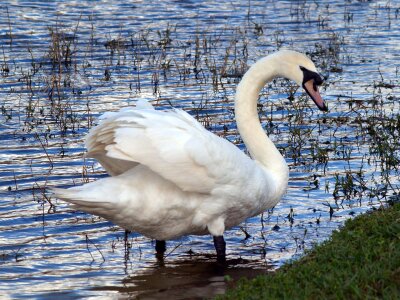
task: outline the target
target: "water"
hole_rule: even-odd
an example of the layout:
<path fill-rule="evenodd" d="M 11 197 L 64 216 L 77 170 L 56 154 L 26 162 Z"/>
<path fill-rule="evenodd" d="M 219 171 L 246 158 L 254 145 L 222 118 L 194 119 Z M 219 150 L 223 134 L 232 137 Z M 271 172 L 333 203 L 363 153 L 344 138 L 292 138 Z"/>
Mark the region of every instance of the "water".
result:
<path fill-rule="evenodd" d="M 221 293 L 240 276 L 251 277 L 274 270 L 289 260 L 301 256 L 304 250 L 327 239 L 345 220 L 397 197 L 399 190 L 399 121 L 399 1 L 225 1 L 135 1 L 122 4 L 117 1 L 0 1 L 0 102 L 1 107 L 0 122 L 0 177 L 0 288 L 4 298 L 52 299 L 57 296 L 67 299 L 88 297 L 161 299 L 202 298 Z M 275 208 L 226 232 L 228 267 L 220 269 L 215 263 L 211 236 L 189 236 L 168 242 L 167 255 L 163 261 L 154 257 L 154 241 L 132 232 L 125 241 L 123 230 L 100 218 L 75 211 L 44 192 L 50 186 L 66 187 L 106 176 L 100 165 L 84 158 L 83 138 L 101 113 L 134 104 L 138 96 L 150 100 L 160 109 L 179 107 L 189 111 L 209 129 L 244 148 L 236 130 L 232 103 L 235 87 L 241 75 L 254 61 L 270 52 L 285 47 L 309 53 L 327 79 L 321 93 L 331 109 L 327 114 L 320 113 L 305 96 L 286 81 L 280 79 L 266 87 L 261 98 L 260 117 L 266 130 L 285 156 L 290 166 L 291 174 L 288 192 Z M 287 100 L 290 93 L 294 94 L 294 100 Z"/>

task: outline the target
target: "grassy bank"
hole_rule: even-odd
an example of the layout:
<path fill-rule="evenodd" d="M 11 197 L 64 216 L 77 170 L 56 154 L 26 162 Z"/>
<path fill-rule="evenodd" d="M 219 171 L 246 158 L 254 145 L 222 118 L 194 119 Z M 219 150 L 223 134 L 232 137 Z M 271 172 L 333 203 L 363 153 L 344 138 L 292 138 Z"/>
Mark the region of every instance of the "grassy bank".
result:
<path fill-rule="evenodd" d="M 387 209 L 376 211 L 372 213 L 362 215 L 346 222 L 345 226 L 338 232 L 334 232 L 330 240 L 317 247 L 300 260 L 285 266 L 270 276 L 261 276 L 254 279 L 241 281 L 235 289 L 218 299 L 370 299 L 400 299 L 400 203 Z"/>

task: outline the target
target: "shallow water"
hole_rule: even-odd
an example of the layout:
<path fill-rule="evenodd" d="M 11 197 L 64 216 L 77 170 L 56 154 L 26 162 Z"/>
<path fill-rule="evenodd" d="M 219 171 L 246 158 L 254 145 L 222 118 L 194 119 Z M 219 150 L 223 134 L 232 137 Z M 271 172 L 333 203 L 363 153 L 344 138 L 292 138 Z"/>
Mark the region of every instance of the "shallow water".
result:
<path fill-rule="evenodd" d="M 1 107 L 0 122 L 0 290 L 4 298 L 51 299 L 58 296 L 68 299 L 88 297 L 158 299 L 190 299 L 208 297 L 222 292 L 240 276 L 254 276 L 274 270 L 289 260 L 301 256 L 304 250 L 327 239 L 345 220 L 398 197 L 400 147 L 397 138 L 399 134 L 400 3 L 392 1 L 223 1 L 137 1 L 121 4 L 117 1 L 34 1 L 0 1 L 0 102 Z M 209 236 L 189 236 L 169 242 L 166 256 L 162 262 L 154 256 L 154 242 L 133 232 L 125 241 L 123 230 L 100 218 L 72 210 L 64 203 L 43 192 L 50 186 L 66 187 L 106 176 L 100 165 L 92 160 L 84 160 L 83 138 L 101 113 L 134 104 L 138 97 L 146 98 L 159 108 L 179 107 L 189 111 L 210 130 L 229 139 L 244 150 L 233 120 L 233 95 L 240 76 L 254 61 L 272 51 L 286 47 L 309 53 L 327 79 L 321 93 L 331 109 L 325 114 L 317 111 L 302 93 L 284 80 L 278 80 L 266 87 L 261 98 L 260 117 L 266 130 L 288 161 L 291 171 L 288 193 L 275 208 L 226 232 L 228 266 L 222 269 L 216 265 L 212 240 Z M 294 93 L 294 100 L 288 100 L 289 93 Z"/>

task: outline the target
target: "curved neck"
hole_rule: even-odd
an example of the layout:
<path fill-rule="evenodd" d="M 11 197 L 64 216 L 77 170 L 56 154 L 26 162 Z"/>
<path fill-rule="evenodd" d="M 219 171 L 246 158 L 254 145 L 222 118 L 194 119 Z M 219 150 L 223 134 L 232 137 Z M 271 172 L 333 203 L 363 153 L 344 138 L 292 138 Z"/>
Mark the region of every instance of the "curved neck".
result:
<path fill-rule="evenodd" d="M 235 103 L 235 116 L 237 123 L 238 130 L 252 158 L 258 162 L 266 169 L 274 173 L 273 177 L 286 187 L 288 176 L 288 167 L 284 159 L 278 150 L 265 133 L 260 123 L 257 110 L 257 104 L 260 92 L 264 85 L 275 77 L 282 76 L 287 77 L 282 73 L 283 67 L 273 56 L 269 56 L 262 59 L 255 64 L 246 72 L 237 88 Z"/>

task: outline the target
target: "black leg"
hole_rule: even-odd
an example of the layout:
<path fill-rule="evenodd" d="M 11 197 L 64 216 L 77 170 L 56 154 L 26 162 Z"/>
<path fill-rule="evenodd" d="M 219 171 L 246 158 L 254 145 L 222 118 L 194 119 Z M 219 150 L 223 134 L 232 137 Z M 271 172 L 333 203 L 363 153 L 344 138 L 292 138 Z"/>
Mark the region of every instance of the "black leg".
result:
<path fill-rule="evenodd" d="M 155 247 L 157 254 L 163 255 L 166 250 L 166 242 L 162 240 L 163 241 L 157 240 L 156 239 L 156 243 Z"/>
<path fill-rule="evenodd" d="M 226 244 L 222 235 L 220 236 L 213 236 L 214 245 L 217 253 L 217 261 L 220 262 L 225 262 L 226 260 Z"/>

